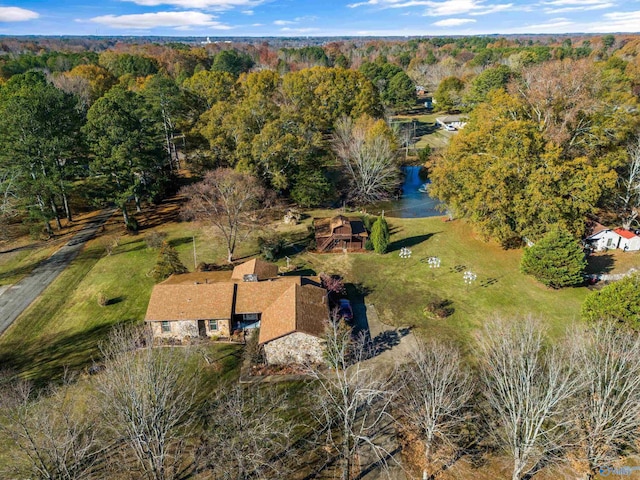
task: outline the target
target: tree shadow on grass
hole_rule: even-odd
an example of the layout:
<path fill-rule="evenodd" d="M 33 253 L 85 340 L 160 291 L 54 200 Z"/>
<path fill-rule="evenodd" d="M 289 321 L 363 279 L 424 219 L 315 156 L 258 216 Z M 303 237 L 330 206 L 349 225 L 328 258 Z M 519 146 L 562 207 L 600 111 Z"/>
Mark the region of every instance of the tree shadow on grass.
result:
<path fill-rule="evenodd" d="M 397 251 L 404 247 L 412 247 L 428 240 L 434 235 L 441 232 L 432 233 L 405 238 L 401 240 L 395 241 L 390 243 L 387 250 L 388 252 L 392 252 Z"/>
<path fill-rule="evenodd" d="M 612 271 L 615 264 L 615 259 L 613 255 L 608 253 L 602 254 L 592 255 L 587 257 L 587 261 L 586 274 L 601 274 L 608 273 Z"/>
<path fill-rule="evenodd" d="M 99 347 L 100 343 L 105 340 L 115 324 L 102 324 L 80 332 L 73 333 L 65 332 L 59 332 L 46 336 L 40 336 L 26 343 L 22 342 L 11 342 L 3 344 L 0 348 L 0 363 L 2 367 L 23 375 L 33 381 L 37 387 L 42 387 L 63 377 L 66 368 L 71 372 L 82 370 L 100 357 Z M 120 324 L 133 323 L 133 318 L 120 322 Z"/>

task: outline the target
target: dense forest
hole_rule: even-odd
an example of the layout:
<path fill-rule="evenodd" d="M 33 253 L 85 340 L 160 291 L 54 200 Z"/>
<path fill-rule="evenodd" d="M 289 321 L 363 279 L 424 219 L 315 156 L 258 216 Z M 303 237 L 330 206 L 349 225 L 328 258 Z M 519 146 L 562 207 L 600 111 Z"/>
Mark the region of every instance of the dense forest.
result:
<path fill-rule="evenodd" d="M 432 194 L 442 200 L 452 214 L 469 219 L 484 236 L 500 241 L 505 247 L 540 238 L 556 224 L 579 236 L 592 216 L 616 217 L 628 228 L 636 219 L 640 203 L 637 149 L 637 104 L 640 91 L 639 37 L 606 35 L 599 37 L 515 37 L 417 38 L 406 40 L 341 40 L 303 46 L 268 42 L 237 43 L 128 42 L 111 39 L 2 39 L 0 61 L 0 181 L 2 222 L 29 215 L 36 235 L 44 227 L 50 235 L 62 217 L 73 218 L 73 198 L 92 205 L 113 204 L 122 210 L 124 223 L 135 230 L 135 214 L 144 202 L 156 202 L 175 189 L 175 179 L 185 167 L 197 175 L 222 166 L 255 175 L 263 186 L 284 200 L 306 207 L 343 201 L 361 205 L 393 195 L 399 186 L 399 162 L 412 161 L 426 164 L 433 182 Z M 468 113 L 470 121 L 446 150 L 408 153 L 412 141 L 391 118 L 418 107 L 417 90 L 434 97 L 436 111 Z"/>

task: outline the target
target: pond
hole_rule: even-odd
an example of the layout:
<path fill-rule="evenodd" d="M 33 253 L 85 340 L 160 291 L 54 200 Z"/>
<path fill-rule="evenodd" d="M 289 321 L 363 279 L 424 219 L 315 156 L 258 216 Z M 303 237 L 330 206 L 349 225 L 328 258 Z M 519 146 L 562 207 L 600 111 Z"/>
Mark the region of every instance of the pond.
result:
<path fill-rule="evenodd" d="M 377 214 L 384 210 L 385 216 L 401 218 L 419 218 L 437 216 L 444 216 L 443 212 L 436 207 L 441 203 L 436 199 L 431 198 L 428 193 L 428 183 L 424 192 L 425 181 L 420 178 L 420 170 L 424 167 L 418 166 L 406 166 L 401 168 L 405 177 L 402 187 L 402 195 L 396 200 L 377 203 L 367 208 L 370 213 Z"/>

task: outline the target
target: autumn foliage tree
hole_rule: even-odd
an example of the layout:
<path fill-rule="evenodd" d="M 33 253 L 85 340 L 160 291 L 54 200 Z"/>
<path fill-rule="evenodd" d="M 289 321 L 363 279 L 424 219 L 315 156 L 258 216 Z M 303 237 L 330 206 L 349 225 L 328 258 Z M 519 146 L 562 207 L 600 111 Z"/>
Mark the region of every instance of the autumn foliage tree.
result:
<path fill-rule="evenodd" d="M 461 132 L 453 138 L 449 147 L 434 163 L 431 173 L 432 184 L 430 192 L 445 203 L 456 215 L 470 219 L 480 233 L 486 237 L 496 239 L 505 247 L 520 243 L 523 236 L 535 242 L 544 236 L 550 225 L 559 224 L 578 237 L 585 231 L 587 215 L 595 212 L 599 201 L 606 192 L 615 185 L 616 173 L 605 162 L 598 162 L 586 156 L 568 156 L 561 146 L 547 140 L 538 123 L 522 113 L 525 107 L 521 101 L 500 90 L 491 94 L 489 103 L 480 104 L 471 115 L 471 120 Z"/>

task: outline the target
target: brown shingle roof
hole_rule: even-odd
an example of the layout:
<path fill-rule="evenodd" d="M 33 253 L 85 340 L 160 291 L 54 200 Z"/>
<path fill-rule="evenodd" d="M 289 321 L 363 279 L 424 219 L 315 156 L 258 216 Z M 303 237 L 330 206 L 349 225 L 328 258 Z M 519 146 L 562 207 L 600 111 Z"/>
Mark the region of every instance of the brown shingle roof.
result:
<path fill-rule="evenodd" d="M 257 259 L 253 259 L 239 265 L 234 268 L 231 278 L 235 280 L 243 280 L 244 275 L 249 274 L 255 274 L 258 276 L 258 280 L 263 280 L 277 277 L 278 273 L 278 269 L 277 265 Z"/>
<path fill-rule="evenodd" d="M 237 289 L 235 309 L 235 314 L 252 313 L 258 313 L 263 312 L 283 294 L 288 289 L 294 284 L 300 284 L 302 279 L 300 276 L 277 277 L 279 278 L 270 281 L 256 282 L 238 282 Z"/>
<path fill-rule="evenodd" d="M 315 237 L 328 237 L 332 235 L 335 228 L 338 228 L 343 225 L 349 225 L 351 232 L 347 233 L 363 237 L 367 237 L 368 235 L 361 219 L 357 218 L 347 218 L 341 215 L 334 218 L 314 219 Z"/>
<path fill-rule="evenodd" d="M 172 275 L 160 284 L 164 285 L 169 284 L 183 284 L 210 283 L 229 282 L 231 279 L 231 270 L 225 271 L 195 272 L 182 274 Z"/>
<path fill-rule="evenodd" d="M 259 343 L 265 343 L 294 332 L 300 332 L 319 337 L 323 336 L 325 329 L 325 324 L 329 314 L 327 296 L 324 289 L 310 285 L 304 285 L 294 284 L 282 293 L 262 314 L 259 338 Z"/>
<path fill-rule="evenodd" d="M 213 283 L 211 284 L 160 284 L 155 286 L 152 292 L 145 318 L 146 321 L 195 320 L 202 319 L 231 319 L 235 284 L 231 283 Z"/>

